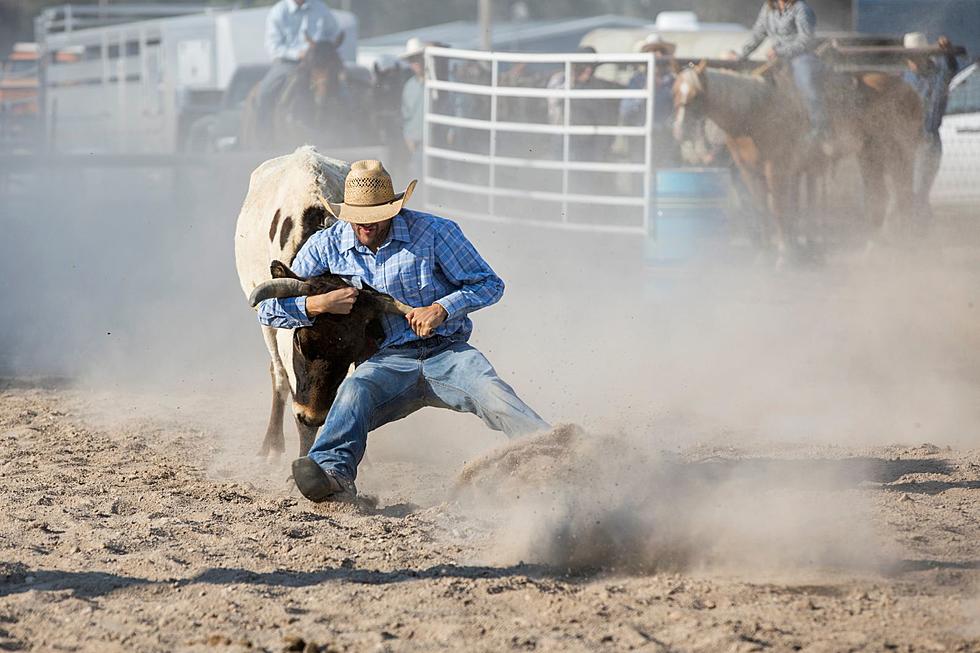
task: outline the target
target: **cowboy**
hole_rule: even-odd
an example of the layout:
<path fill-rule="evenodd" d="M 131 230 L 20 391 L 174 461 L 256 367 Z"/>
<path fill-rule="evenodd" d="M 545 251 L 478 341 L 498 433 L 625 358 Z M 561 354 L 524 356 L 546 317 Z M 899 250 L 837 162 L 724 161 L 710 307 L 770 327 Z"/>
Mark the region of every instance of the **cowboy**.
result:
<path fill-rule="evenodd" d="M 260 125 L 269 125 L 273 107 L 283 88 L 312 43 L 334 39 L 339 35 L 340 29 L 337 20 L 322 0 L 279 0 L 267 14 L 265 30 L 265 47 L 273 62 L 263 79 L 259 82 L 257 94 L 257 119 Z"/>
<path fill-rule="evenodd" d="M 416 37 L 411 37 L 406 44 L 406 50 L 400 57 L 407 62 L 413 73 L 412 77 L 408 78 L 403 87 L 401 110 L 404 143 L 410 154 L 409 171 L 411 176 L 417 176 L 422 169 L 422 146 L 424 127 L 423 115 L 424 111 L 424 52 L 426 44 Z"/>
<path fill-rule="evenodd" d="M 946 36 L 940 36 L 935 45 L 944 52 L 936 56 L 908 58 L 907 62 L 908 68 L 903 77 L 919 94 L 923 102 L 923 128 L 924 138 L 917 149 L 914 164 L 913 188 L 916 214 L 919 226 L 925 226 L 931 221 L 932 213 L 929 201 L 929 194 L 939 169 L 942 157 L 942 147 L 940 129 L 948 100 L 949 84 L 959 67 L 951 42 Z M 914 32 L 903 35 L 903 44 L 906 49 L 923 49 L 931 47 L 924 33 Z"/>
<path fill-rule="evenodd" d="M 829 122 L 820 89 L 822 69 L 821 62 L 813 52 L 816 15 L 805 0 L 766 0 L 753 27 L 751 37 L 740 52 L 740 59 L 746 60 L 768 36 L 773 42 L 773 47 L 766 53 L 769 60 L 784 60 L 789 62 L 796 85 L 809 117 L 810 127 L 806 140 L 813 145 L 825 141 L 829 128 Z"/>
<path fill-rule="evenodd" d="M 653 125 L 654 155 L 658 168 L 675 164 L 677 147 L 672 135 L 670 118 L 673 112 L 672 88 L 675 80 L 673 69 L 674 56 L 676 45 L 665 40 L 657 33 L 651 33 L 634 48 L 641 53 L 651 53 L 655 55 L 654 73 L 653 112 Z M 642 125 L 645 121 L 646 100 L 639 98 L 625 98 L 620 103 L 620 124 L 632 126 Z M 647 70 L 644 64 L 633 74 L 626 87 L 631 90 L 643 90 L 647 88 Z"/>
<path fill-rule="evenodd" d="M 292 261 L 293 272 L 307 278 L 329 271 L 349 279 L 352 287 L 314 296 L 267 300 L 260 304 L 259 319 L 265 325 L 281 328 L 307 327 L 321 314 L 348 314 L 365 283 L 415 308 L 405 316 L 383 317 L 384 338 L 377 353 L 357 367 L 341 385 L 324 424 L 307 456 L 297 459 L 292 466 L 294 480 L 304 497 L 316 502 L 356 495 L 355 480 L 358 465 L 364 455 L 368 432 L 428 405 L 477 414 L 489 427 L 513 437 L 549 428 L 548 424 L 517 396 L 512 388 L 500 378 L 482 353 L 467 343 L 473 325 L 467 314 L 499 301 L 505 286 L 453 221 L 404 207 L 417 183 L 413 180 L 403 193 L 394 194 L 391 178 L 379 160 L 353 162 L 345 183 L 344 203 L 327 205 L 339 222 L 312 235 Z"/>

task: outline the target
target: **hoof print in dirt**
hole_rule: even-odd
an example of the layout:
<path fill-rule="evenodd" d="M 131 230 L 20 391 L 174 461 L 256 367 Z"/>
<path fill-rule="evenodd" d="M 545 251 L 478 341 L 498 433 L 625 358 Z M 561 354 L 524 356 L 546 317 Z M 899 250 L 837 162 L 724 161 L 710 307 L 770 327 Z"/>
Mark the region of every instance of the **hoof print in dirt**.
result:
<path fill-rule="evenodd" d="M 313 641 L 308 641 L 300 637 L 292 636 L 288 636 L 284 638 L 284 643 L 282 651 L 285 653 L 319 653 L 328 649 L 324 646 L 322 647 Z"/>

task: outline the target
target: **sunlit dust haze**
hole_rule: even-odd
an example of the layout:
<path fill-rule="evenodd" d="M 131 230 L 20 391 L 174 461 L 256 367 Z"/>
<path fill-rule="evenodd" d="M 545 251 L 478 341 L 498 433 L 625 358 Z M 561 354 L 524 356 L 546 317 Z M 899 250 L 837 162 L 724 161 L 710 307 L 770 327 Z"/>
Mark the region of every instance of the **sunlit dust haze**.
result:
<path fill-rule="evenodd" d="M 832 254 L 824 264 L 777 269 L 740 250 L 693 264 L 648 265 L 641 236 L 573 233 L 460 220 L 464 230 L 508 285 L 502 302 L 474 315 L 474 342 L 525 400 L 552 423 L 575 423 L 584 428 L 567 472 L 531 485 L 534 496 L 509 515 L 498 559 L 533 559 L 576 567 L 607 563 L 649 569 L 704 566 L 831 565 L 872 569 L 888 562 L 847 537 L 863 527 L 865 508 L 852 494 L 860 474 L 834 486 L 840 502 L 828 506 L 812 493 L 828 481 L 790 482 L 781 465 L 740 470 L 672 458 L 679 453 L 765 443 L 786 458 L 786 447 L 870 446 L 896 443 L 976 446 L 980 357 L 977 266 L 959 256 L 894 249 L 872 257 L 848 250 Z M 99 412 L 126 418 L 152 415 L 212 430 L 236 476 L 271 472 L 249 466 L 263 434 L 270 401 L 267 357 L 254 313 L 246 304 L 235 275 L 232 237 L 249 170 L 185 174 L 92 169 L 17 178 L 0 206 L 5 231 L 0 250 L 5 327 L 0 336 L 0 366 L 6 377 L 60 376 L 107 399 Z M 473 417 L 428 409 L 373 433 L 369 453 L 374 461 L 424 464 L 450 478 L 477 456 L 506 441 Z M 421 503 L 445 501 L 444 484 L 401 488 Z M 287 422 L 287 458 L 295 452 L 295 435 Z M 268 477 L 282 485 L 282 469 Z"/>

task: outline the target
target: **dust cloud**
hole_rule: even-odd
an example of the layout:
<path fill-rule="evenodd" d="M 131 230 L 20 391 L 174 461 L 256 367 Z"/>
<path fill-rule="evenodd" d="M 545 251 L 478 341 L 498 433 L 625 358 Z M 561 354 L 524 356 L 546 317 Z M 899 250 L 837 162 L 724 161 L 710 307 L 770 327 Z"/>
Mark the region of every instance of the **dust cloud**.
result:
<path fill-rule="evenodd" d="M 536 560 L 575 567 L 609 564 L 626 568 L 837 566 L 871 568 L 881 564 L 863 504 L 851 491 L 868 476 L 858 462 L 843 478 L 825 474 L 808 486 L 803 458 L 845 446 L 924 442 L 974 447 L 980 404 L 975 401 L 980 359 L 976 261 L 894 247 L 870 259 L 845 247 L 824 265 L 774 270 L 743 250 L 691 265 L 647 266 L 641 237 L 571 233 L 461 220 L 463 228 L 508 284 L 502 303 L 475 315 L 474 342 L 530 405 L 553 423 L 579 423 L 591 436 L 577 437 L 569 472 L 524 483 L 528 493 L 502 522 L 500 559 Z M 4 234 L 0 247 L 0 275 L 6 319 L 0 337 L 0 370 L 9 377 L 64 376 L 83 389 L 108 390 L 105 412 L 157 412 L 213 429 L 229 461 L 245 460 L 259 446 L 269 403 L 266 351 L 235 277 L 232 237 L 249 170 L 194 169 L 179 176 L 153 170 L 39 170 L 10 177 L 0 209 Z M 504 441 L 472 417 L 429 410 L 385 427 L 371 437 L 373 460 L 426 464 L 448 476 Z M 775 462 L 732 465 L 702 461 L 697 453 L 737 460 L 744 446 L 773 450 Z M 829 503 L 812 492 L 830 483 L 838 500 Z M 239 474 L 263 473 L 236 463 Z M 489 499 L 491 513 L 506 502 Z"/>
<path fill-rule="evenodd" d="M 872 465 L 868 460 L 831 460 L 753 459 L 737 461 L 712 457 L 689 461 L 643 445 L 635 437 L 590 434 L 570 425 L 560 425 L 553 431 L 470 462 L 461 475 L 456 494 L 464 506 L 500 523 L 504 534 L 488 554 L 495 563 L 513 564 L 519 561 L 549 565 L 576 572 L 607 568 L 619 572 L 688 571 L 765 574 L 834 569 L 867 572 L 886 569 L 892 561 L 877 539 L 868 508 L 857 497 L 859 484 Z"/>

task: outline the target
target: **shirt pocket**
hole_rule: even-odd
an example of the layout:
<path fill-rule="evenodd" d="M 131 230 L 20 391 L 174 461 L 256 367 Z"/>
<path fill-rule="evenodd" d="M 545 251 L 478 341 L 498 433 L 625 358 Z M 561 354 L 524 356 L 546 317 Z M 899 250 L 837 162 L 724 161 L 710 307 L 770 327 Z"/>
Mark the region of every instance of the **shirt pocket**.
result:
<path fill-rule="evenodd" d="M 416 307 L 428 306 L 436 300 L 433 274 L 430 260 L 426 257 L 418 256 L 410 252 L 405 252 L 405 259 L 400 266 L 399 275 L 400 284 L 405 292 L 410 304 Z"/>

